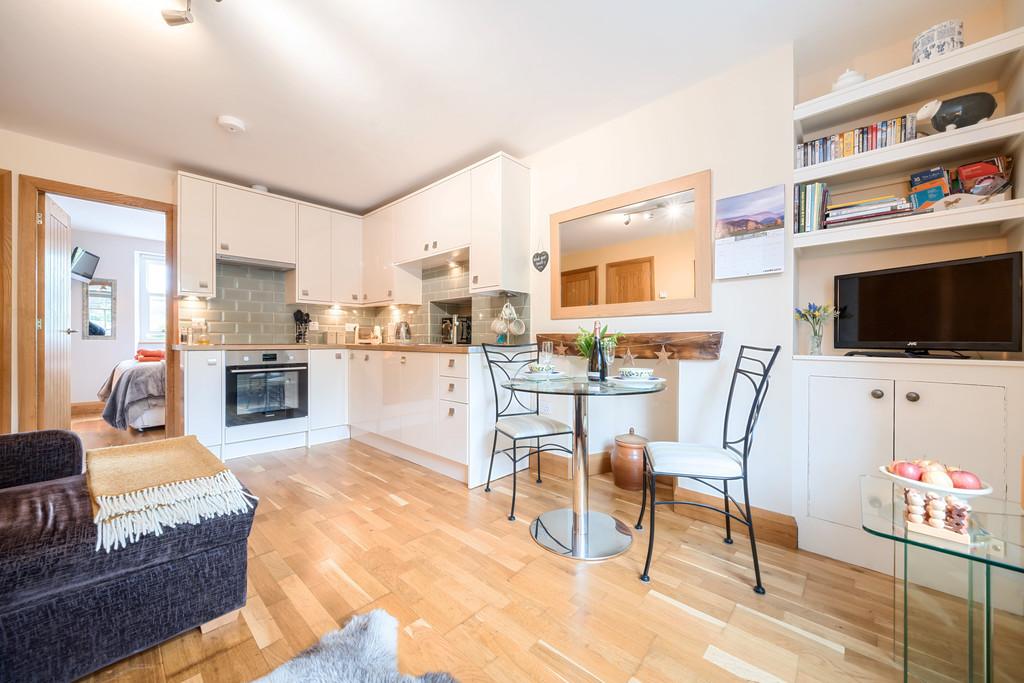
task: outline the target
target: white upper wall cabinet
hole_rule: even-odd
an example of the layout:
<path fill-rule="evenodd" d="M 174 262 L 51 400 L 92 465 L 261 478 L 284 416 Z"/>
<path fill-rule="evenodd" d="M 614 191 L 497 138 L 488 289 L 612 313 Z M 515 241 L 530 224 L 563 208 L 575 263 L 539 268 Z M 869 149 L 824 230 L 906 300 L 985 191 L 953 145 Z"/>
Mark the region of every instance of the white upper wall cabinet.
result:
<path fill-rule="evenodd" d="M 421 270 L 418 264 L 403 266 L 393 265 L 393 256 L 394 224 L 396 213 L 396 205 L 391 205 L 363 218 L 363 293 L 358 303 L 375 305 L 388 304 L 407 304 L 418 305 L 422 303 L 422 293 Z"/>
<path fill-rule="evenodd" d="M 286 294 L 289 298 L 289 303 L 314 303 L 329 304 L 333 302 L 332 293 L 332 272 L 333 260 L 332 237 L 332 212 L 327 210 L 307 205 L 298 205 L 297 245 L 296 250 L 297 254 L 296 271 L 289 271 L 286 281 Z"/>
<path fill-rule="evenodd" d="M 363 219 L 340 213 L 331 213 L 331 244 L 332 258 L 331 275 L 332 303 L 345 304 L 357 303 L 362 290 L 363 280 Z"/>
<path fill-rule="evenodd" d="M 216 253 L 223 258 L 263 261 L 272 264 L 294 265 L 296 261 L 296 239 L 297 203 L 292 201 L 259 192 L 218 184 L 216 188 Z"/>
<path fill-rule="evenodd" d="M 216 294 L 214 243 L 215 235 L 214 182 L 179 174 L 178 178 L 177 211 L 177 295 L 211 297 Z"/>
<path fill-rule="evenodd" d="M 407 263 L 468 246 L 470 241 L 471 180 L 469 171 L 464 171 L 428 187 L 402 200 L 393 206 L 394 212 L 393 224 L 394 244 L 393 263 Z"/>
<path fill-rule="evenodd" d="M 473 168 L 471 172 L 471 208 L 470 291 L 477 293 L 500 290 L 524 292 L 529 290 L 529 267 L 530 201 L 529 170 L 514 160 L 502 155 Z"/>

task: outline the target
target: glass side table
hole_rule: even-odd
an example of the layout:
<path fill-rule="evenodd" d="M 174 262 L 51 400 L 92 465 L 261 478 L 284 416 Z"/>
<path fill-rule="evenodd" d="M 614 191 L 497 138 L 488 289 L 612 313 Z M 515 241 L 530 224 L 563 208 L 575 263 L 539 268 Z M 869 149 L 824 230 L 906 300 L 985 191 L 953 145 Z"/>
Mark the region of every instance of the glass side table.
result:
<path fill-rule="evenodd" d="M 903 663 L 904 681 L 1018 681 L 1024 679 L 1024 511 L 1019 503 L 986 496 L 966 500 L 971 507 L 968 544 L 962 544 L 908 530 L 904 522 L 904 485 L 876 474 L 861 476 L 861 500 L 862 528 L 868 533 L 898 542 L 894 549 L 894 656 Z"/>

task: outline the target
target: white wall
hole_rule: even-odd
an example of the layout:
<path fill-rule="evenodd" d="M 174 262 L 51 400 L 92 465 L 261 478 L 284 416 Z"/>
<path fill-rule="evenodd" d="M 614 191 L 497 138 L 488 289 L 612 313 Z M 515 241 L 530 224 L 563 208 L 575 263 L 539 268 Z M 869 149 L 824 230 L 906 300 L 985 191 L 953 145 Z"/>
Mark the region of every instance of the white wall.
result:
<path fill-rule="evenodd" d="M 35 176 L 164 202 L 175 202 L 175 171 L 135 162 L 34 137 L 0 129 L 0 168 L 13 171 L 15 240 L 13 252 L 17 256 L 18 191 L 19 175 Z M 13 424 L 17 426 L 17 378 L 15 375 L 12 400 Z M 17 374 L 16 348 L 12 348 L 12 369 Z M 15 283 L 17 280 L 17 259 L 15 255 Z M 17 328 L 15 319 L 13 332 L 16 340 Z M 13 311 L 2 313 L 13 316 Z"/>
<path fill-rule="evenodd" d="M 71 214 L 71 244 L 88 250 L 100 257 L 95 278 L 116 280 L 116 335 L 114 339 L 83 339 L 80 333 L 71 337 L 71 401 L 75 403 L 97 401 L 96 393 L 117 363 L 134 356 L 137 348 L 135 337 L 136 302 L 135 253 L 139 251 L 164 254 L 165 242 L 73 229 L 75 215 Z M 82 316 L 82 297 L 83 283 L 72 280 L 70 327 L 84 330 Z M 162 344 L 145 346 L 149 348 L 163 348 Z"/>
<path fill-rule="evenodd" d="M 523 161 L 532 169 L 532 244 L 549 245 L 549 214 L 654 183 L 710 168 L 714 199 L 792 182 L 793 47 L 787 45 L 688 88 L 676 92 L 534 154 Z M 627 332 L 718 330 L 725 331 L 721 361 L 687 361 L 659 366 L 659 374 L 678 368 L 678 439 L 720 442 L 722 417 L 732 367 L 739 344 L 784 345 L 762 417 L 751 462 L 752 504 L 787 514 L 791 511 L 790 456 L 790 359 L 792 282 L 790 262 L 784 274 L 713 282 L 711 313 L 607 319 L 612 330 Z M 620 410 L 613 399 L 591 399 L 591 451 L 608 449 L 613 435 L 624 432 L 644 409 Z M 536 332 L 574 332 L 579 324 L 592 325 L 590 320 L 550 320 L 550 272 L 531 273 L 531 312 Z M 654 438 L 675 438 L 670 427 L 644 435 Z M 568 416 L 566 401 L 551 401 L 557 413 Z M 673 397 L 658 394 L 646 405 L 654 406 Z"/>

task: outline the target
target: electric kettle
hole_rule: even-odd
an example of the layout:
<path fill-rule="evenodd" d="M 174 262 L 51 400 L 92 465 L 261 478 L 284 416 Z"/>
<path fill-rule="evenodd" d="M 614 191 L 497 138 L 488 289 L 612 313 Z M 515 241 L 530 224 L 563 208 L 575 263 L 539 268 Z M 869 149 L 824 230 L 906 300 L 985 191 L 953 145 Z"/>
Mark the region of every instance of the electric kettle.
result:
<path fill-rule="evenodd" d="M 407 343 L 411 342 L 411 329 L 409 323 L 406 321 L 400 321 L 395 323 L 394 334 L 394 339 L 396 343 Z"/>

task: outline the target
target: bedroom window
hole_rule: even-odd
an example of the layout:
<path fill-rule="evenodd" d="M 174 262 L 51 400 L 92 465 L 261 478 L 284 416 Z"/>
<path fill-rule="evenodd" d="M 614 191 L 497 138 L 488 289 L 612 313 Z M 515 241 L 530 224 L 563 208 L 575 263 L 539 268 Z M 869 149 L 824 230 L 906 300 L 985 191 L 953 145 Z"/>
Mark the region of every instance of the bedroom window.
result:
<path fill-rule="evenodd" d="M 137 339 L 139 343 L 160 343 L 166 340 L 166 284 L 167 280 L 164 257 L 160 254 L 141 252 L 136 252 L 136 275 L 137 279 L 136 316 Z"/>

